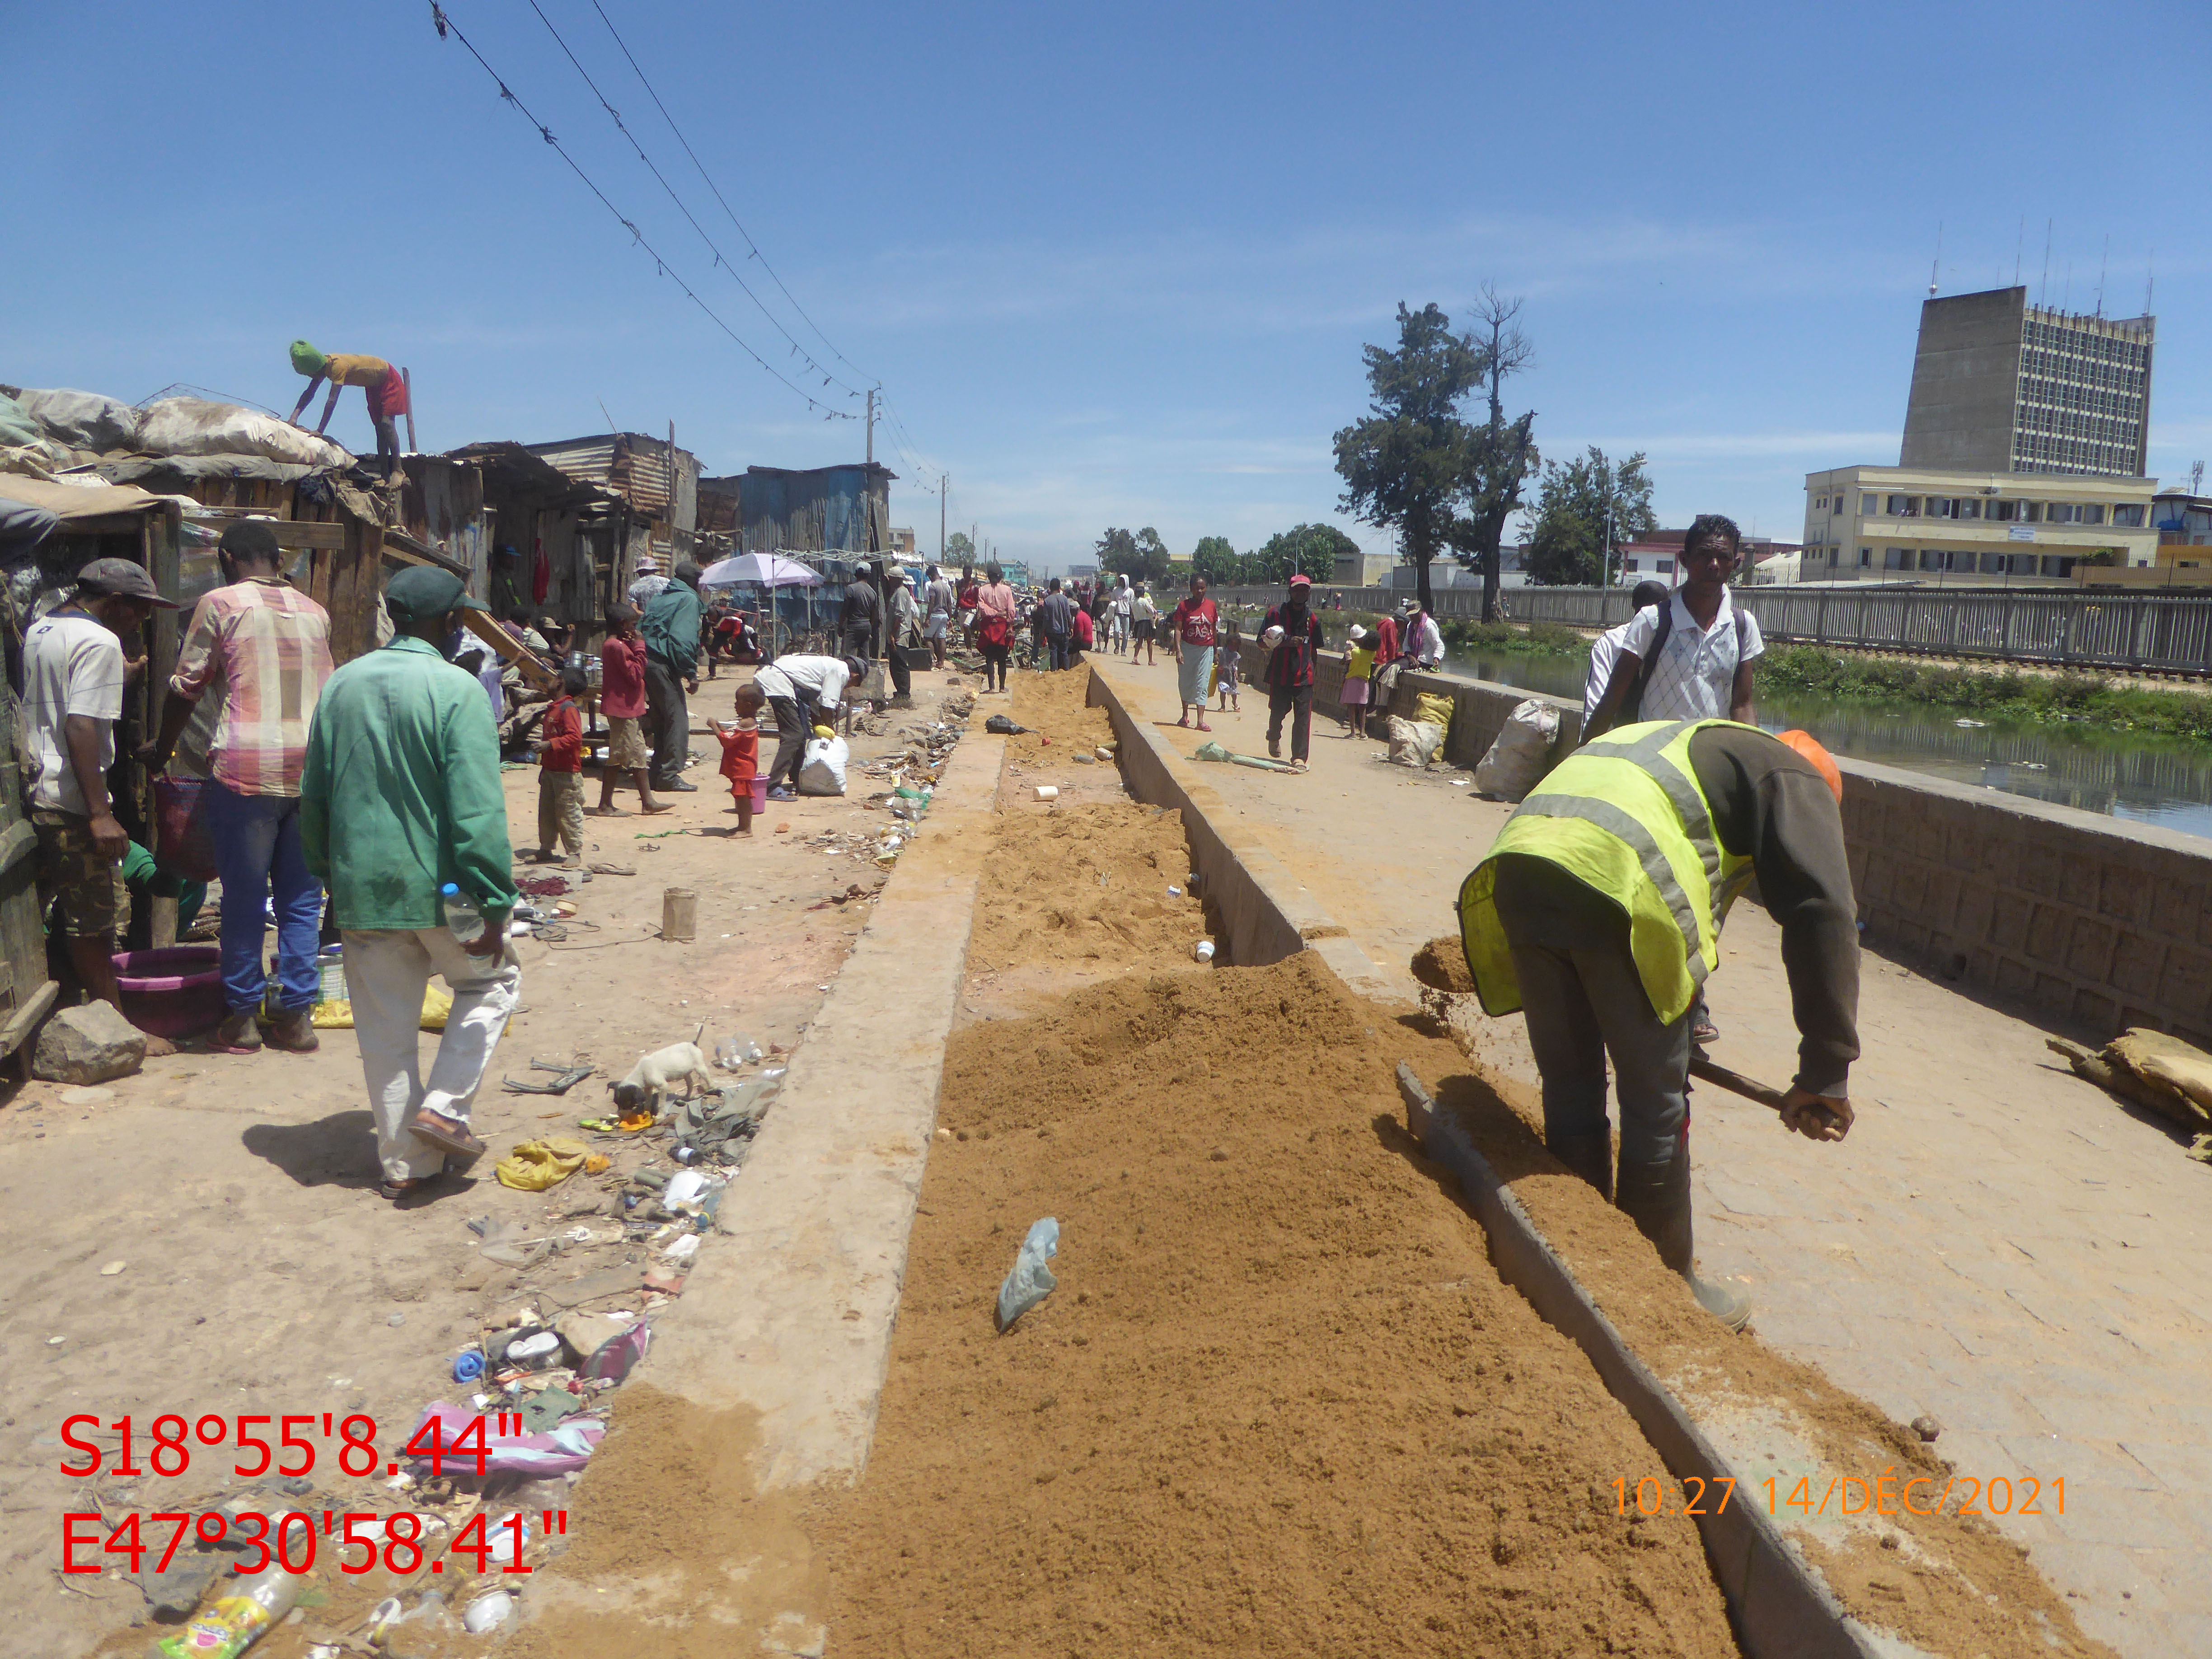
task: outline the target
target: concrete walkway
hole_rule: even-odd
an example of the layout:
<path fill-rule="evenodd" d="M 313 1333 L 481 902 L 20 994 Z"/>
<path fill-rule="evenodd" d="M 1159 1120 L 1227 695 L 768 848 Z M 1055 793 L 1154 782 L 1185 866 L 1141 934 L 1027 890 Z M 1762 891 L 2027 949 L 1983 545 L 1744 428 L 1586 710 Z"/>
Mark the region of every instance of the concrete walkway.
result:
<path fill-rule="evenodd" d="M 1696 1095 L 1697 1212 L 1702 1266 L 1746 1280 L 1757 1297 L 1759 1335 L 1902 1421 L 1929 1413 L 1944 1425 L 1938 1448 L 1964 1477 L 2042 1482 L 2042 1516 L 1992 1518 L 2077 1605 L 2082 1628 L 2134 1658 L 2212 1652 L 2212 1170 L 2187 1161 L 2174 1137 L 2066 1072 L 2032 1026 L 1869 954 L 1863 972 L 1855 1133 L 1838 1146 L 1787 1137 L 1766 1110 L 1706 1088 Z M 1226 766 L 1202 769 L 1251 836 L 1275 852 L 1382 970 L 1412 991 L 1407 957 L 1426 939 L 1455 930 L 1455 890 L 1511 810 L 1448 781 L 1381 764 L 1381 745 L 1317 717 L 1309 775 L 1292 777 Z M 1781 1084 L 1793 1073 L 1796 1041 L 1775 927 L 1747 904 L 1732 916 L 1711 994 L 1723 1063 Z M 1092 664 L 1186 756 L 1208 735 L 1177 728 L 1174 669 L 1092 657 Z M 1265 691 L 1247 688 L 1242 715 L 1208 714 L 1215 738 L 1236 751 L 1265 754 Z M 1483 1024 L 1481 1059 L 1503 1073 L 1534 1079 L 1518 1018 Z"/>

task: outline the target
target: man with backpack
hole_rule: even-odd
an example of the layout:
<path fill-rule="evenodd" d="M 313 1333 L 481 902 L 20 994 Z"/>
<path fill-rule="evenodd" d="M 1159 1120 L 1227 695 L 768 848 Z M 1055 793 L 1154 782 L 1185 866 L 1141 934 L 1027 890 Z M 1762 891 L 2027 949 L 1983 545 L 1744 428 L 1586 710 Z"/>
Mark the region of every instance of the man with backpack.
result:
<path fill-rule="evenodd" d="M 1765 650 L 1756 618 L 1735 607 L 1729 584 L 1740 559 L 1740 533 L 1734 521 L 1720 514 L 1701 514 L 1686 534 L 1682 555 L 1686 580 L 1668 605 L 1638 611 L 1620 641 L 1612 680 L 1581 736 L 1586 742 L 1617 725 L 1658 720 L 1726 719 L 1753 725 L 1755 716 L 1753 662 Z"/>
<path fill-rule="evenodd" d="M 1747 726 L 1755 723 L 1754 661 L 1765 650 L 1755 617 L 1735 606 L 1729 583 L 1740 558 L 1740 533 L 1734 521 L 1720 514 L 1700 514 L 1686 534 L 1682 556 L 1686 580 L 1668 603 L 1639 610 L 1621 631 L 1610 683 L 1581 734 L 1585 743 L 1616 726 L 1662 720 L 1727 719 Z M 1719 1036 L 1700 986 L 1690 1012 L 1690 1039 L 1701 1048 Z"/>

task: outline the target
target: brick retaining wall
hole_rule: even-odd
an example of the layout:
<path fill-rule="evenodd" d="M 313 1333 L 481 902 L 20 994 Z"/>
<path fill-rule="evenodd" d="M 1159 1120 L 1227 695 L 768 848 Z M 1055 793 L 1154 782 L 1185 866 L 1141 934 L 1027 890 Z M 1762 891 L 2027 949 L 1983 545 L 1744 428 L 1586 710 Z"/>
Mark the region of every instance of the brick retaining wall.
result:
<path fill-rule="evenodd" d="M 1838 758 L 1845 780 L 1844 819 L 1858 909 L 1867 939 L 1924 964 L 1945 978 L 1997 994 L 2100 1040 L 2132 1025 L 2154 1027 L 2212 1049 L 2212 843 L 2198 837 L 1883 766 Z M 1444 757 L 1455 766 L 1474 767 L 1516 705 L 1536 693 L 1444 674 L 1401 674 L 1391 711 L 1409 715 L 1420 692 L 1452 696 L 1455 708 Z M 1316 718 L 1339 718 L 1343 656 L 1321 653 L 1316 672 Z M 1244 690 L 1265 710 L 1264 653 L 1252 637 L 1243 641 Z M 1555 759 L 1579 740 L 1580 706 L 1544 696 L 1561 714 Z"/>

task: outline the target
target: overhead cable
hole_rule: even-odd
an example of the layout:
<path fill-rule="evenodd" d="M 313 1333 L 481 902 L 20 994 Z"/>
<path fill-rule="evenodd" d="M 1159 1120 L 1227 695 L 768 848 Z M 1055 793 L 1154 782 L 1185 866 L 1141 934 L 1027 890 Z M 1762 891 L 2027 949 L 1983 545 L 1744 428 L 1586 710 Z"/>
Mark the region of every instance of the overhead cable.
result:
<path fill-rule="evenodd" d="M 858 419 L 853 413 L 829 406 L 789 380 L 732 329 L 669 264 L 631 219 L 624 216 L 542 121 L 523 103 L 435 0 L 430 0 L 434 25 L 441 39 L 451 33 L 494 81 L 502 100 L 510 104 L 538 131 L 539 135 L 621 225 L 630 233 L 636 246 L 654 259 L 657 273 L 672 282 L 712 322 L 769 375 L 799 397 L 826 419 Z"/>

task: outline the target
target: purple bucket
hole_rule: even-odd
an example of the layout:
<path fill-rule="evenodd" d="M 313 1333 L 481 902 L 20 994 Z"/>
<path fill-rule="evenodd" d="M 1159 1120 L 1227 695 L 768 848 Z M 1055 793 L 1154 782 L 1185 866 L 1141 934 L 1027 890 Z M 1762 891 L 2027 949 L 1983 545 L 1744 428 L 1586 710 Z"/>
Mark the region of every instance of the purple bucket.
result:
<path fill-rule="evenodd" d="M 226 1014 L 228 1005 L 222 976 L 220 947 L 213 945 L 189 945 L 118 953 L 112 957 L 124 1014 L 134 1025 L 149 1033 L 173 1039 L 192 1036 L 216 1026 Z"/>

